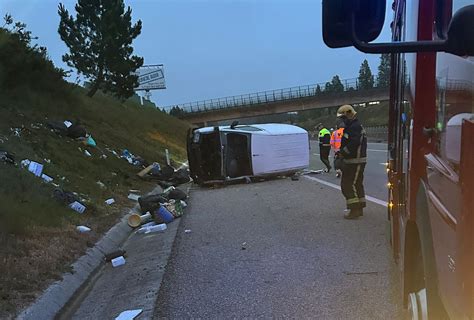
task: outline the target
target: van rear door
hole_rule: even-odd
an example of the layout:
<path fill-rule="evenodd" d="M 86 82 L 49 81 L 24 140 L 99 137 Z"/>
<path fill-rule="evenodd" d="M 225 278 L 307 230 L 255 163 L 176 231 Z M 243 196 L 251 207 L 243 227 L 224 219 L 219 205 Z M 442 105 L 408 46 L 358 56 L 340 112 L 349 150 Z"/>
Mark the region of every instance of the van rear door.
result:
<path fill-rule="evenodd" d="M 212 180 L 219 180 L 223 179 L 222 156 L 222 148 L 220 132 L 217 126 L 212 132 L 201 132 L 200 130 L 196 130 L 188 135 L 187 147 L 190 172 L 191 176 L 196 183 L 201 183 Z"/>

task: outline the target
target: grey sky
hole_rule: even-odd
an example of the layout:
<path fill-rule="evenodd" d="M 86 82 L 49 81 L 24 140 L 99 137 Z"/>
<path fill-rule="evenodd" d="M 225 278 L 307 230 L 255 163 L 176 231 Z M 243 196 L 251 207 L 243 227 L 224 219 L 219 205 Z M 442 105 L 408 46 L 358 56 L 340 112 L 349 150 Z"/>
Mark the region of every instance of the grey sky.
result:
<path fill-rule="evenodd" d="M 161 106 L 287 87 L 329 81 L 336 73 L 343 79 L 357 77 L 361 62 L 367 57 L 373 73 L 377 72 L 380 55 L 365 55 L 352 48 L 342 49 L 329 49 L 323 44 L 321 32 L 321 0 L 312 1 L 294 0 L 279 1 L 259 0 L 230 1 L 224 0 L 194 1 L 188 0 L 125 0 L 126 4 L 132 7 L 134 20 L 141 19 L 143 23 L 142 33 L 134 43 L 135 53 L 144 57 L 146 64 L 164 63 L 167 89 L 154 91 L 151 99 Z M 67 49 L 60 39 L 57 30 L 59 19 L 57 12 L 58 0 L 0 0 L 0 14 L 11 13 L 15 19 L 26 23 L 35 36 L 39 36 L 38 43 L 47 47 L 49 55 L 56 65 L 68 69 L 60 59 Z M 388 19 L 379 41 L 388 41 L 390 37 Z M 69 11 L 75 13 L 74 8 L 76 1 L 63 0 Z M 391 17 L 391 11 L 387 5 L 387 19 Z"/>

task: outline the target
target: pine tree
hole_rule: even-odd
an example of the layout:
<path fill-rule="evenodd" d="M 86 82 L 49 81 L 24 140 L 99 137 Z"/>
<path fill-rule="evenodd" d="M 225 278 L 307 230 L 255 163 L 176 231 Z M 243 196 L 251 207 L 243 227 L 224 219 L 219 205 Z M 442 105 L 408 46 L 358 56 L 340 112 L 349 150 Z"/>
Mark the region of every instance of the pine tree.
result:
<path fill-rule="evenodd" d="M 332 78 L 331 83 L 332 91 L 335 92 L 343 92 L 344 90 L 344 86 L 341 81 L 338 75 L 336 75 Z"/>
<path fill-rule="evenodd" d="M 378 67 L 377 84 L 378 87 L 389 87 L 390 83 L 390 54 L 385 53 L 381 55 L 380 59 L 380 63 Z"/>
<path fill-rule="evenodd" d="M 358 89 L 370 89 L 374 87 L 374 77 L 371 72 L 370 67 L 367 60 L 364 60 L 360 67 L 358 81 Z"/>
<path fill-rule="evenodd" d="M 143 58 L 133 55 L 132 41 L 140 34 L 142 25 L 140 20 L 132 26 L 131 19 L 132 10 L 129 6 L 125 12 L 125 6 L 123 0 L 79 0 L 75 7 L 76 13 L 76 18 L 70 15 L 63 4 L 59 4 L 58 13 L 60 17 L 60 22 L 58 30 L 61 38 L 69 49 L 69 53 L 63 55 L 63 60 L 71 67 L 76 68 L 79 74 L 84 76 L 92 83 L 88 95 L 92 97 L 98 89 L 108 92 L 112 92 L 115 96 L 124 99 L 133 95 L 134 89 L 138 84 L 138 76 L 133 73 L 143 64 Z"/>

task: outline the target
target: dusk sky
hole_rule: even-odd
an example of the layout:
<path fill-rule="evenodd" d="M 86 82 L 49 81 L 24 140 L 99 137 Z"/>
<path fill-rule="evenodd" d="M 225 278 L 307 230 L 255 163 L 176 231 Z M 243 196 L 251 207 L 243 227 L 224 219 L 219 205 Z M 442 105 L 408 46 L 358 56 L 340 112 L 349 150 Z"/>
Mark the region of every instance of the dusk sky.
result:
<path fill-rule="evenodd" d="M 329 49 L 323 44 L 321 28 L 321 0 L 312 1 L 294 0 L 250 0 L 236 1 L 216 0 L 202 1 L 168 0 L 125 0 L 126 5 L 132 6 L 134 20 L 141 19 L 143 23 L 142 33 L 134 42 L 135 53 L 145 58 L 145 64 L 164 64 L 167 89 L 152 91 L 152 100 L 161 106 L 268 90 L 329 81 L 337 73 L 341 79 L 357 77 L 361 62 L 367 58 L 374 74 L 376 74 L 380 55 L 366 55 L 352 48 L 342 49 Z M 57 32 L 59 17 L 57 13 L 58 0 L 0 0 L 0 14 L 10 13 L 16 21 L 24 22 L 37 38 L 36 43 L 47 47 L 49 55 L 56 65 L 69 70 L 60 57 L 67 51 Z M 392 13 L 387 4 L 387 16 L 385 26 L 379 41 L 389 41 L 389 21 Z M 75 15 L 74 5 L 76 1 L 66 0 L 62 2 L 70 12 Z"/>

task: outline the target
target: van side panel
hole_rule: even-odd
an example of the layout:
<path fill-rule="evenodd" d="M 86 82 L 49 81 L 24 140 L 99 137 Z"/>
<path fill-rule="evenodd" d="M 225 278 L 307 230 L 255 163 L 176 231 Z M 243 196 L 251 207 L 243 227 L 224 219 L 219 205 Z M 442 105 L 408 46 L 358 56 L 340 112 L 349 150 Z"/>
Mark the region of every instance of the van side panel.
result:
<path fill-rule="evenodd" d="M 309 148 L 308 133 L 302 134 L 294 134 L 266 135 L 252 134 L 251 150 L 253 174 L 259 175 L 278 172 L 282 172 L 295 169 L 295 170 L 307 168 L 309 165 Z"/>

